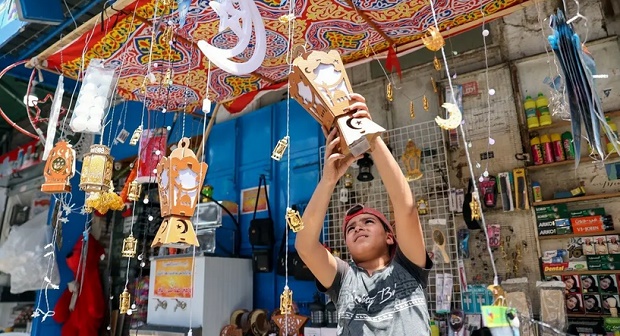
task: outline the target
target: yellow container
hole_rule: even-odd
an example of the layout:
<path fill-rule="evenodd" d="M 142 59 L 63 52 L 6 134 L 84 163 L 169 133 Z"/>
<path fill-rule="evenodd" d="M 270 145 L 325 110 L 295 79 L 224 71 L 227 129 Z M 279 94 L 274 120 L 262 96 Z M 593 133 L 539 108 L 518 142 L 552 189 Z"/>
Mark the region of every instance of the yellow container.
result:
<path fill-rule="evenodd" d="M 620 140 L 620 138 L 618 138 L 618 129 L 616 124 L 612 121 L 610 117 L 606 117 L 606 121 L 609 126 L 613 132 L 616 136 L 617 139 Z M 617 152 L 616 151 L 612 143 L 613 139 L 609 139 L 607 136 L 607 142 L 606 146 L 608 155 L 609 154 Z"/>
<path fill-rule="evenodd" d="M 431 336 L 440 336 L 440 332 L 439 328 L 434 321 L 430 321 Z"/>
<path fill-rule="evenodd" d="M 524 102 L 524 107 L 526 118 L 528 129 L 535 128 L 540 126 L 538 116 L 536 112 L 536 102 L 529 96 L 527 96 Z"/>
<path fill-rule="evenodd" d="M 543 93 L 539 93 L 538 97 L 536 101 L 536 106 L 537 112 L 539 116 L 539 122 L 540 126 L 546 126 L 551 124 L 552 122 L 551 116 L 548 105 L 549 104 L 547 99 L 544 95 Z"/>

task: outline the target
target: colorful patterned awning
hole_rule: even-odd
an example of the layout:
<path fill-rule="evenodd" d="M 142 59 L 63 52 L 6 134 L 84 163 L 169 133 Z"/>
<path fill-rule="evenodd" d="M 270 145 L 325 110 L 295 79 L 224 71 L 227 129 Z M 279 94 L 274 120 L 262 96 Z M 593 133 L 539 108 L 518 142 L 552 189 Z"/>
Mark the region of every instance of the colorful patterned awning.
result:
<path fill-rule="evenodd" d="M 208 60 L 198 49 L 196 42 L 203 39 L 220 48 L 230 48 L 236 44 L 236 37 L 230 31 L 218 32 L 219 18 L 206 1 L 192 0 L 185 26 L 179 30 L 177 6 L 175 0 L 138 0 L 116 11 L 101 23 L 83 31 L 82 35 L 72 41 L 59 44 L 62 48 L 45 52 L 39 57 L 39 61 L 46 59 L 48 68 L 61 71 L 68 77 L 77 78 L 81 68 L 83 52 L 87 64 L 91 58 L 100 58 L 122 67 L 118 87 L 119 93 L 130 100 L 146 100 L 148 108 L 154 110 L 166 109 L 170 111 L 199 107 L 207 89 Z M 306 44 L 308 49 L 316 50 L 339 49 L 346 63 L 367 59 L 369 47 L 376 53 L 385 52 L 391 44 L 398 52 L 418 46 L 420 37 L 433 22 L 429 1 L 413 0 L 295 0 L 297 18 L 295 22 L 294 45 Z M 279 19 L 288 13 L 288 0 L 255 0 L 267 30 L 267 54 L 261 67 L 251 75 L 245 76 L 230 75 L 212 65 L 210 89 L 212 101 L 220 102 L 232 113 L 241 111 L 259 91 L 282 87 L 286 82 L 288 67 L 286 60 L 287 52 L 288 24 Z M 527 0 L 435 0 L 435 6 L 444 36 L 477 26 L 483 17 L 488 20 L 508 14 L 528 2 Z M 149 62 L 156 81 L 145 80 Z M 247 50 L 236 58 L 243 61 L 252 55 L 252 50 Z M 172 31 L 175 37 L 173 47 L 169 49 L 167 41 Z M 154 20 L 156 2 L 159 19 Z M 155 43 L 150 43 L 154 34 Z M 168 73 L 171 81 L 165 80 Z"/>

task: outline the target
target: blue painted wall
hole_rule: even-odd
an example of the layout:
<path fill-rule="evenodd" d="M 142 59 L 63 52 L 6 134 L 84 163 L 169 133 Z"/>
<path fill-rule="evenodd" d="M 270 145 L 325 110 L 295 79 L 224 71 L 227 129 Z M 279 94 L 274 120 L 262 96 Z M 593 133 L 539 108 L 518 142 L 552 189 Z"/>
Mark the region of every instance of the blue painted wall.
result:
<path fill-rule="evenodd" d="M 206 181 L 214 187 L 214 198 L 220 200 L 230 200 L 239 203 L 241 190 L 257 186 L 260 174 L 266 174 L 270 192 L 269 196 L 275 227 L 276 245 L 273 249 L 273 259 L 275 264 L 286 222 L 284 218 L 287 205 L 287 185 L 288 159 L 285 155 L 279 162 L 271 159 L 272 150 L 279 139 L 286 135 L 286 100 L 256 111 L 237 119 L 215 125 L 209 139 L 207 149 L 207 160 L 209 167 Z M 290 102 L 290 147 L 291 151 L 290 170 L 290 204 L 305 203 L 309 200 L 319 178 L 319 147 L 324 144 L 324 138 L 318 124 L 295 101 Z M 285 283 L 284 277 L 276 275 L 274 266 L 274 273 L 255 273 L 254 278 L 254 307 L 271 310 L 279 306 L 279 298 Z M 289 287 L 293 290 L 295 302 L 312 302 L 316 288 L 313 282 L 297 281 L 289 277 Z M 241 231 L 241 256 L 250 258 L 252 251 L 247 231 L 253 214 L 247 214 L 240 217 Z M 289 233 L 289 249 L 294 249 L 295 234 Z M 267 213 L 260 213 L 259 218 L 265 217 Z"/>

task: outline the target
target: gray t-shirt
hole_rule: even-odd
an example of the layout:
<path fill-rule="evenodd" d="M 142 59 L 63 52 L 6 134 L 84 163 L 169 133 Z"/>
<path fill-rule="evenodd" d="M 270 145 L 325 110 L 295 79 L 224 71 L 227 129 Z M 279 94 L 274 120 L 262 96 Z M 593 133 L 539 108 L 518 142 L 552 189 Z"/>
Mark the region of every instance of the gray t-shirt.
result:
<path fill-rule="evenodd" d="M 407 259 L 402 252 L 398 249 L 391 263 L 385 268 L 376 272 L 371 276 L 364 270 L 352 262 L 348 263 L 337 257 L 337 273 L 331 288 L 326 289 L 317 281 L 318 289 L 329 295 L 336 304 L 338 312 L 338 323 L 337 336 L 430 336 L 429 315 L 425 293 L 429 272 L 433 264 L 428 255 L 424 269 L 419 267 Z"/>

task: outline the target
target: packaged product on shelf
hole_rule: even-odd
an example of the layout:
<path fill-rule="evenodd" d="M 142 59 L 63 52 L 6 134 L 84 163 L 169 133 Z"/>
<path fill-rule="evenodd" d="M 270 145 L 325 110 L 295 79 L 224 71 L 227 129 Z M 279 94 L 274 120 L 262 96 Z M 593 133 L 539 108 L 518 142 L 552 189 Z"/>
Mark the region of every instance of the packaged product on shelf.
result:
<path fill-rule="evenodd" d="M 554 218 L 567 218 L 569 214 L 568 208 L 566 204 L 554 204 L 556 205 L 539 206 L 535 206 L 535 213 L 538 217 L 538 215 L 550 214 L 554 214 L 558 215 L 558 216 Z"/>
<path fill-rule="evenodd" d="M 609 253 L 608 251 L 606 237 L 604 236 L 595 236 L 597 237 L 592 237 L 593 239 L 596 243 L 595 247 L 597 256 L 598 255 L 608 255 Z"/>
<path fill-rule="evenodd" d="M 581 285 L 579 280 L 579 276 L 574 274 L 572 275 L 564 275 L 563 274 L 562 279 L 566 286 L 566 292 L 569 293 L 581 293 Z"/>
<path fill-rule="evenodd" d="M 601 314 L 602 312 L 601 299 L 600 295 L 596 294 L 584 294 L 583 297 L 585 312 L 589 314 Z"/>
<path fill-rule="evenodd" d="M 615 274 L 606 274 L 602 275 L 598 275 L 599 287 L 599 292 L 602 294 L 618 294 L 618 285 L 617 281 L 616 276 Z"/>
<path fill-rule="evenodd" d="M 544 134 L 540 136 L 541 149 L 542 147 L 543 160 L 545 164 L 553 163 L 554 161 L 554 156 L 551 141 L 548 135 Z"/>
<path fill-rule="evenodd" d="M 620 254 L 620 244 L 619 239 L 620 239 L 619 235 L 607 235 L 606 237 L 608 250 L 610 255 L 616 255 Z"/>
<path fill-rule="evenodd" d="M 565 299 L 566 307 L 567 311 L 571 313 L 584 313 L 583 301 L 583 297 L 581 294 L 577 294 L 571 293 L 572 294 L 567 294 Z"/>
<path fill-rule="evenodd" d="M 544 236 L 555 235 L 558 233 L 557 232 L 554 221 L 549 221 L 545 222 L 540 222 L 536 225 L 538 225 L 537 231 L 538 229 L 538 236 Z"/>
<path fill-rule="evenodd" d="M 583 252 L 582 243 L 582 237 L 573 237 L 569 239 L 567 249 L 569 253 L 569 265 L 567 270 L 583 271 L 588 269 L 587 259 Z"/>
<path fill-rule="evenodd" d="M 597 216 L 605 216 L 606 214 L 605 209 L 603 208 L 590 208 L 592 209 L 572 210 L 568 213 L 570 217 L 578 217 Z"/>
<path fill-rule="evenodd" d="M 585 237 L 583 240 L 582 248 L 583 250 L 583 254 L 586 255 L 596 255 L 595 242 L 592 237 Z"/>
<path fill-rule="evenodd" d="M 551 139 L 551 143 L 553 151 L 555 161 L 558 162 L 564 161 L 567 159 L 566 158 L 562 142 L 561 135 L 558 133 L 553 133 L 550 135 Z"/>
<path fill-rule="evenodd" d="M 540 126 L 547 126 L 552 124 L 552 120 L 548 105 L 548 100 L 544 95 L 543 93 L 539 93 L 536 101 L 536 105 L 537 113 L 539 117 L 539 122 Z"/>
<path fill-rule="evenodd" d="M 532 187 L 533 201 L 536 202 L 540 202 L 543 200 L 542 197 L 542 192 L 541 187 L 539 182 L 532 182 Z"/>
<path fill-rule="evenodd" d="M 574 160 L 575 158 L 575 153 L 572 133 L 569 131 L 567 131 L 561 134 L 562 142 L 566 159 L 569 160 Z"/>
<path fill-rule="evenodd" d="M 620 298 L 619 295 L 601 294 L 601 298 L 602 302 L 601 307 L 602 305 L 602 310 L 603 314 L 610 314 L 611 312 L 609 308 L 613 304 L 617 306 L 617 303 L 620 302 Z"/>
<path fill-rule="evenodd" d="M 530 139 L 531 151 L 532 163 L 535 165 L 542 165 L 544 162 L 542 149 L 540 139 L 539 137 L 534 137 Z"/>
<path fill-rule="evenodd" d="M 598 294 L 598 281 L 595 275 L 581 275 L 581 279 L 582 291 L 583 294 L 589 293 Z"/>
<path fill-rule="evenodd" d="M 535 128 L 540 126 L 539 120 L 536 109 L 536 103 L 532 98 L 531 96 L 527 96 L 524 102 L 524 107 L 528 129 Z"/>
<path fill-rule="evenodd" d="M 572 233 L 572 229 L 570 225 L 570 220 L 565 218 L 562 218 L 554 220 L 555 227 L 556 225 L 556 230 L 558 235 L 570 234 Z"/>
<path fill-rule="evenodd" d="M 612 218 L 609 214 L 605 216 L 595 216 L 575 217 L 570 219 L 572 228 L 574 233 L 579 234 L 597 233 L 598 232 L 613 231 L 614 227 Z"/>

